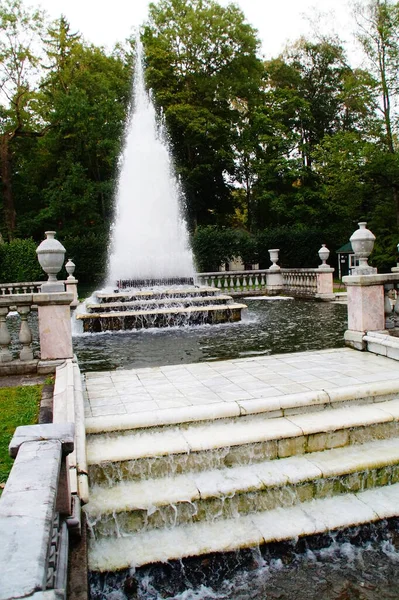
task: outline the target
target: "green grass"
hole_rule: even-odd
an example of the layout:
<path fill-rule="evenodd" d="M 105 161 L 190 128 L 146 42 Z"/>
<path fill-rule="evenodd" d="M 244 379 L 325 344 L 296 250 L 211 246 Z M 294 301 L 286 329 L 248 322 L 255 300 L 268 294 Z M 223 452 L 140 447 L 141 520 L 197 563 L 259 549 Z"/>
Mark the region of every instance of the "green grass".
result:
<path fill-rule="evenodd" d="M 37 423 L 42 389 L 41 385 L 11 388 L 0 388 L 0 494 L 12 467 L 13 461 L 8 454 L 8 446 L 10 441 L 17 426 L 33 424 Z"/>

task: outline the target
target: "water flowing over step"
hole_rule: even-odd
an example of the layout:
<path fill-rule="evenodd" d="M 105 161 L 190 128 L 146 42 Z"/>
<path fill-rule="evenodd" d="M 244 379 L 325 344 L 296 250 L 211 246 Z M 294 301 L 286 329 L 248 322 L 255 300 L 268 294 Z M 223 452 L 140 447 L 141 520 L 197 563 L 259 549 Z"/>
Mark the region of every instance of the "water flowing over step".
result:
<path fill-rule="evenodd" d="M 93 534 L 89 552 L 90 569 L 99 571 L 116 570 L 149 563 L 215 552 L 220 552 L 317 533 L 399 515 L 399 401 L 396 394 L 386 394 L 382 384 L 381 393 L 367 398 L 363 392 L 345 406 L 338 402 L 318 406 L 308 401 L 297 406 L 291 397 L 291 413 L 281 417 L 266 412 L 229 418 L 166 425 L 154 419 L 154 426 L 135 427 L 128 417 L 125 431 L 111 430 L 94 433 L 94 419 L 87 443 L 91 498 L 86 510 Z"/>
<path fill-rule="evenodd" d="M 76 315 L 77 320 L 83 321 L 83 328 L 85 332 L 113 331 L 198 324 L 210 324 L 230 322 L 235 322 L 241 320 L 241 312 L 247 306 L 236 302 L 229 296 L 220 294 L 213 288 L 201 288 L 194 286 L 185 286 L 168 289 L 160 287 L 152 290 L 130 290 L 122 292 L 109 293 L 95 292 L 94 300 L 86 303 L 85 312 L 81 312 Z"/>

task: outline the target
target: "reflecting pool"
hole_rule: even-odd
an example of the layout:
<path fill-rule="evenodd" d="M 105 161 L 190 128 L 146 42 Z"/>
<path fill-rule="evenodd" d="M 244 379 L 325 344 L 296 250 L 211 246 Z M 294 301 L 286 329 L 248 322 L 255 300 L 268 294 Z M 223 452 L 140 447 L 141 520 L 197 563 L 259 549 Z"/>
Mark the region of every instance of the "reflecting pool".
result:
<path fill-rule="evenodd" d="M 219 360 L 258 355 L 262 355 L 340 347 L 344 345 L 343 335 L 346 328 L 347 306 L 341 304 L 294 300 L 252 300 L 242 299 L 248 308 L 243 314 L 241 323 L 229 324 L 192 326 L 188 327 L 91 334 L 84 334 L 74 337 L 74 348 L 82 371 L 105 370 L 119 368 L 131 368 Z"/>

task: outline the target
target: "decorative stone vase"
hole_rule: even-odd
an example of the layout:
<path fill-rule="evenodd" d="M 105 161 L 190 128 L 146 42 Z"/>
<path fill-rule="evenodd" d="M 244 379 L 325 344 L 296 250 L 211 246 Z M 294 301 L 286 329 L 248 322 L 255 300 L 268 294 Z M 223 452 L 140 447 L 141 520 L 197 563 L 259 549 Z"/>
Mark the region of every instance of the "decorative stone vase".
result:
<path fill-rule="evenodd" d="M 329 249 L 327 248 L 325 244 L 322 244 L 322 246 L 318 252 L 319 257 L 323 264 L 319 265 L 319 268 L 327 268 L 329 267 L 326 262 L 328 260 L 330 253 Z"/>
<path fill-rule="evenodd" d="M 41 286 L 42 292 L 57 292 L 64 291 L 64 284 L 57 281 L 57 276 L 63 265 L 66 250 L 60 242 L 54 238 L 56 231 L 45 231 L 46 238 L 38 247 L 36 251 L 39 262 L 43 270 L 48 276 L 48 281 Z"/>
<path fill-rule="evenodd" d="M 350 240 L 355 257 L 359 259 L 359 266 L 354 269 L 354 274 L 372 274 L 376 272 L 376 270 L 368 265 L 368 258 L 373 250 L 374 244 L 376 238 L 372 232 L 366 228 L 367 222 L 358 222 L 359 229 L 354 232 L 350 238 Z"/>
<path fill-rule="evenodd" d="M 279 258 L 279 249 L 270 249 L 268 250 L 270 258 L 270 259 L 272 263 L 271 267 L 268 269 L 271 271 L 277 271 L 281 269 L 280 265 L 275 264 L 278 262 Z"/>
<path fill-rule="evenodd" d="M 74 275 L 73 276 L 76 267 L 72 260 L 73 259 L 68 259 L 68 261 L 65 265 L 66 270 L 68 274 L 68 278 L 67 279 L 71 280 L 71 279 L 75 280 Z"/>

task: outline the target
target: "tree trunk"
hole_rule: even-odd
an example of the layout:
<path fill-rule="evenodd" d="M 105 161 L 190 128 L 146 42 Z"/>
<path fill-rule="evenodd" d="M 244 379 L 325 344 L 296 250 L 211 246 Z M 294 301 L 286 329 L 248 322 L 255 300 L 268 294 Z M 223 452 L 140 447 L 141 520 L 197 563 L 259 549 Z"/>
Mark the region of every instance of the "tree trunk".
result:
<path fill-rule="evenodd" d="M 16 213 L 13 199 L 12 188 L 12 177 L 11 158 L 9 146 L 9 134 L 5 133 L 0 138 L 0 174 L 1 178 L 3 202 L 4 216 L 8 239 L 13 239 L 16 222 Z"/>

